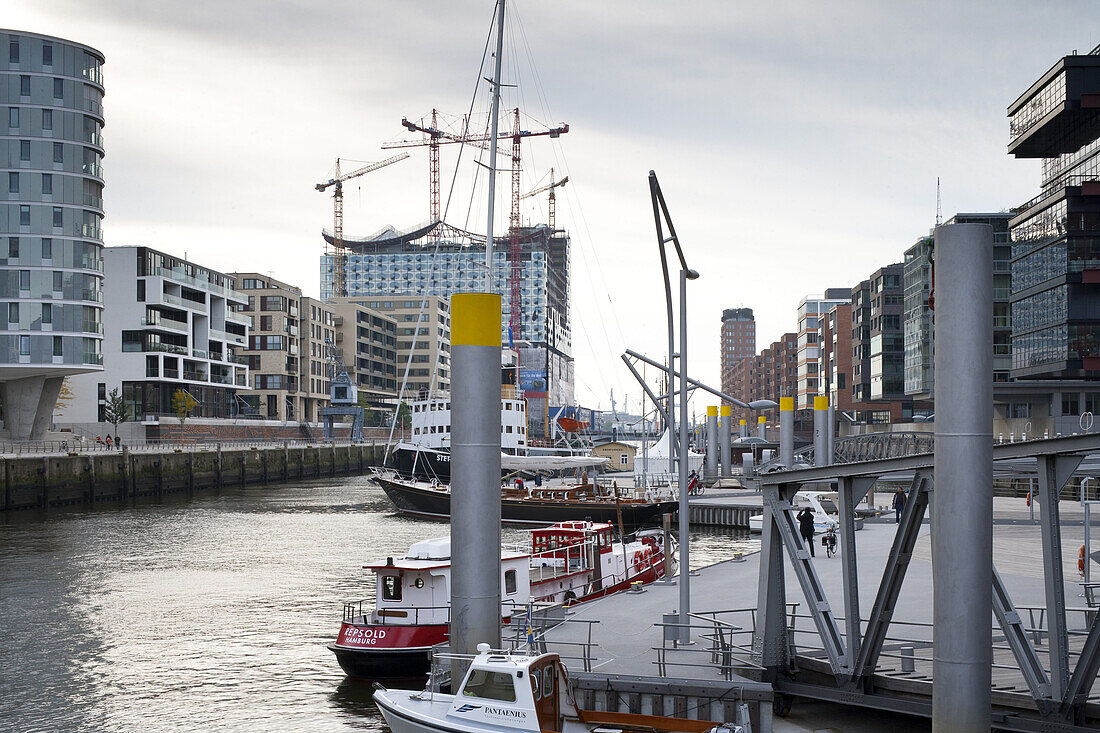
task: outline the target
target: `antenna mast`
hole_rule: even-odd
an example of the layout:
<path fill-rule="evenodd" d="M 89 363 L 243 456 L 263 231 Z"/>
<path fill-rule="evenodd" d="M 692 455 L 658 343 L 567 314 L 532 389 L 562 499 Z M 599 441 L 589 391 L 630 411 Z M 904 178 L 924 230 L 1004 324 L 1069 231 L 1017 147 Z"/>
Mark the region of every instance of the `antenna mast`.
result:
<path fill-rule="evenodd" d="M 500 86 L 503 43 L 505 0 L 498 0 L 498 17 L 494 75 L 491 81 L 492 91 L 490 147 L 488 194 L 488 217 L 486 236 L 486 256 L 487 292 L 494 292 L 493 271 L 493 227 L 495 195 L 497 146 L 499 123 Z"/>
<path fill-rule="evenodd" d="M 941 206 L 941 197 L 940 178 L 937 176 L 936 205 L 936 216 L 935 223 L 937 227 L 941 225 L 942 221 Z"/>

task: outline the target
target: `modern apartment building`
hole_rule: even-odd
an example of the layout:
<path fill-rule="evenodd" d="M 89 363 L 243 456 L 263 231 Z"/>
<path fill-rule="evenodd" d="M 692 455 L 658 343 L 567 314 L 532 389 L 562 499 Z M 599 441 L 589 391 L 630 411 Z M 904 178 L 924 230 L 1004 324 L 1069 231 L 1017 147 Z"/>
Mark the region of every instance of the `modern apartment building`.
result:
<path fill-rule="evenodd" d="M 253 393 L 248 398 L 254 416 L 269 420 L 308 422 L 320 422 L 322 408 L 328 405 L 331 370 L 327 360 L 326 339 L 335 346 L 335 314 L 331 308 L 317 300 L 302 296 L 300 288 L 258 273 L 232 273 L 247 301 L 239 308 L 240 316 L 250 321 L 251 330 L 247 347 L 243 353 L 249 365 L 252 378 Z"/>
<path fill-rule="evenodd" d="M 373 407 L 391 410 L 396 408 L 397 384 L 397 321 L 393 317 L 371 309 L 359 303 L 346 298 L 337 298 L 327 302 L 335 314 L 336 346 L 341 352 L 350 375 L 355 381 L 359 391 Z"/>
<path fill-rule="evenodd" d="M 731 394 L 727 389 L 732 388 L 733 366 L 742 359 L 756 355 L 756 326 L 752 309 L 748 308 L 724 309 L 722 316 L 720 338 L 721 374 L 722 391 Z"/>
<path fill-rule="evenodd" d="M 1018 379 L 1100 379 L 1100 256 L 1096 247 L 1100 237 L 1100 45 L 1088 55 L 1070 55 L 1059 60 L 1007 108 L 1010 121 L 1009 154 L 1019 158 L 1042 158 L 1041 192 L 1017 209 L 1010 222 L 1011 270 L 1012 377 Z"/>
<path fill-rule="evenodd" d="M 813 408 L 813 398 L 819 394 L 819 319 L 824 316 L 833 305 L 850 302 L 850 288 L 828 288 L 822 296 L 813 295 L 803 298 L 798 307 L 797 358 L 797 388 L 795 406 L 796 410 Z"/>
<path fill-rule="evenodd" d="M 553 232 L 545 225 L 522 227 L 517 238 L 520 312 L 510 333 L 511 315 L 510 278 L 512 267 L 511 239 L 507 236 L 494 239 L 492 282 L 486 280 L 484 237 L 438 222 L 405 232 L 390 227 L 364 238 L 343 237 L 347 251 L 345 269 L 347 296 L 356 299 L 403 301 L 433 295 L 447 300 L 455 292 L 486 291 L 503 293 L 502 344 L 514 344 L 520 353 L 520 368 L 530 384 L 549 381 L 553 390 L 560 390 L 561 404 L 573 404 L 573 370 L 572 366 L 570 244 L 569 236 L 559 228 Z M 321 298 L 327 301 L 334 296 L 333 254 L 321 255 Z M 525 353 L 528 348 L 541 352 L 538 357 Z M 428 385 L 427 373 L 416 381 Z M 322 235 L 329 244 L 333 237 L 325 231 Z M 546 376 L 548 361 L 551 374 Z"/>
<path fill-rule="evenodd" d="M 103 295 L 104 323 L 102 372 L 70 376 L 73 398 L 62 416 L 65 422 L 79 424 L 104 423 L 103 407 L 107 394 L 117 387 L 128 406 L 128 420 L 150 422 L 173 414 L 172 397 L 180 389 L 198 401 L 190 416 L 214 418 L 238 417 L 243 405 L 237 393 L 248 390 L 248 369 L 240 353 L 248 339 L 248 323 L 233 310 L 246 304 L 246 297 L 235 290 L 233 277 L 147 247 L 127 246 L 103 248 L 104 278 Z"/>
<path fill-rule="evenodd" d="M 400 390 L 403 383 L 405 387 L 403 399 L 425 399 L 430 394 L 450 392 L 450 323 L 449 300 L 440 296 L 412 297 L 399 297 L 384 295 L 347 297 L 348 301 L 359 303 L 376 312 L 392 318 L 396 324 L 396 389 Z"/>
<path fill-rule="evenodd" d="M 6 430 L 13 439 L 41 438 L 46 431 L 64 378 L 103 369 L 102 202 L 103 54 L 89 46 L 54 37 L 0 29 L 0 58 L 8 59 L 0 67 L 0 183 L 7 188 L 0 203 L 0 307 L 0 371 L 0 381 Z"/>
<path fill-rule="evenodd" d="M 931 400 L 934 382 L 933 365 L 933 313 L 928 304 L 932 283 L 932 265 L 933 235 L 920 237 L 905 253 L 903 268 L 903 312 L 904 394 L 917 400 Z M 1011 329 L 1011 247 L 1009 241 L 1009 223 L 1014 214 L 1007 212 L 991 213 L 959 213 L 948 219 L 947 223 L 977 223 L 990 225 L 993 230 L 993 302 L 994 369 L 992 377 L 995 384 L 1010 380 L 1012 360 Z"/>
<path fill-rule="evenodd" d="M 797 389 L 797 354 L 798 334 L 788 333 L 755 356 L 740 360 L 732 366 L 731 390 L 725 392 L 746 402 L 759 399 L 769 399 L 778 402 L 780 397 L 794 396 Z M 734 421 L 744 419 L 753 424 L 761 414 L 770 421 L 778 419 L 778 410 L 758 411 L 745 410 L 735 406 L 731 409 Z"/>

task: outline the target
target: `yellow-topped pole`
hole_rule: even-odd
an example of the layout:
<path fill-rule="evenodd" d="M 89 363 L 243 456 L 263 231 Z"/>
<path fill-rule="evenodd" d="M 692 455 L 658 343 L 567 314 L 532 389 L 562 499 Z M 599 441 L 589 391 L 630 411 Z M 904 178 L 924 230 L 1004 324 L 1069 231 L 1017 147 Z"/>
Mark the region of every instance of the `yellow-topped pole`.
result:
<path fill-rule="evenodd" d="M 718 439 L 718 405 L 707 405 L 706 409 L 705 438 L 706 451 L 704 469 L 704 483 L 711 484 L 716 480 L 718 475 L 719 444 Z"/>
<path fill-rule="evenodd" d="M 724 404 L 719 407 L 719 423 L 720 473 L 723 478 L 732 477 L 731 451 L 731 405 Z"/>
<path fill-rule="evenodd" d="M 500 377 L 502 304 L 500 295 L 487 293 L 462 293 L 451 296 L 451 364 L 452 370 L 451 409 L 451 611 L 450 646 L 454 654 L 475 654 L 479 643 L 488 643 L 494 648 L 500 648 L 500 605 L 501 439 L 501 382 Z"/>
<path fill-rule="evenodd" d="M 828 446 L 827 426 L 829 401 L 828 397 L 819 395 L 814 397 L 813 401 L 814 413 L 814 465 L 823 466 L 831 464 Z"/>
<path fill-rule="evenodd" d="M 758 429 L 758 437 L 762 439 L 766 440 L 766 417 L 762 415 L 757 417 Z"/>
<path fill-rule="evenodd" d="M 794 440 L 794 397 L 780 397 L 780 460 L 785 467 L 790 468 L 793 464 Z"/>

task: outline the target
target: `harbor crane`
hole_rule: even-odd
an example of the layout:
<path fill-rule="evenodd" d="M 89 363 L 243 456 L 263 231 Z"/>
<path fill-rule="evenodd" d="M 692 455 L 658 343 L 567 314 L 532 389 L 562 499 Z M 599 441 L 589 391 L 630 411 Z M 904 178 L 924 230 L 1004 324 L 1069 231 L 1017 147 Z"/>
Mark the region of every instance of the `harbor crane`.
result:
<path fill-rule="evenodd" d="M 346 256 L 343 239 L 343 182 L 386 167 L 409 157 L 408 153 L 402 153 L 381 161 L 369 164 L 345 174 L 340 174 L 340 158 L 336 159 L 334 177 L 326 182 L 315 184 L 315 190 L 323 192 L 330 187 L 334 187 L 333 199 L 334 211 L 334 221 L 331 251 L 333 255 L 334 282 L 333 293 L 334 297 L 342 297 L 347 295 L 346 282 Z M 330 248 L 326 247 L 327 254 Z"/>

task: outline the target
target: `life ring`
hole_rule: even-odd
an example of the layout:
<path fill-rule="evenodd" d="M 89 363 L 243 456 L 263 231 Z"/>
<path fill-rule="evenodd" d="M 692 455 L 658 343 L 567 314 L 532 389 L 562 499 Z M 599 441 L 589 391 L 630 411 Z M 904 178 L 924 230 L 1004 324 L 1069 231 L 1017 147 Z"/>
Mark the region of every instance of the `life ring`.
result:
<path fill-rule="evenodd" d="M 1079 549 L 1078 556 L 1078 571 L 1081 576 L 1084 577 L 1085 571 L 1085 564 L 1086 560 L 1085 553 L 1085 546 L 1081 545 Z"/>

